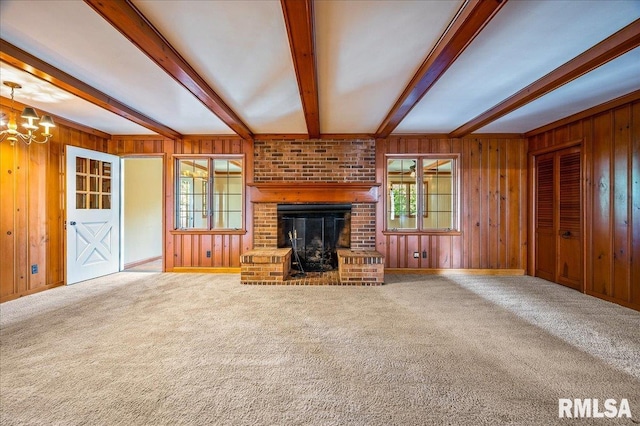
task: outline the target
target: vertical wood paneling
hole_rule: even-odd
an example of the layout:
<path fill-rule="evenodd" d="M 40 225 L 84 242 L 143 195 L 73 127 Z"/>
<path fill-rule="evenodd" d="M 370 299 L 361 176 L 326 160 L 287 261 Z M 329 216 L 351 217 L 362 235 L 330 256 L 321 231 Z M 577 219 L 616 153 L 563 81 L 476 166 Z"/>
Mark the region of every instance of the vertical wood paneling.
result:
<path fill-rule="evenodd" d="M 509 239 L 510 227 L 508 212 L 508 205 L 506 202 L 508 192 L 508 170 L 503 169 L 507 158 L 507 150 L 506 141 L 502 140 L 497 140 L 499 152 L 498 161 L 499 166 L 497 171 L 499 183 L 498 186 L 498 199 L 497 201 L 499 214 L 498 219 L 500 225 L 498 229 L 500 231 L 497 236 L 498 250 L 496 268 L 508 268 L 508 260 L 506 243 Z"/>
<path fill-rule="evenodd" d="M 613 232 L 613 269 L 612 296 L 617 299 L 628 300 L 630 295 L 630 264 L 628 240 L 629 221 L 628 202 L 630 197 L 629 186 L 630 157 L 628 152 L 630 145 L 629 135 L 630 115 L 630 108 L 626 106 L 615 110 L 613 114 L 614 125 L 613 162 L 613 172 L 611 186 L 613 201 L 611 206 L 613 210 L 612 220 Z"/>
<path fill-rule="evenodd" d="M 15 249 L 17 265 L 16 292 L 20 294 L 26 293 L 28 289 L 28 276 L 29 252 L 28 248 L 29 240 L 29 236 L 32 231 L 29 227 L 28 201 L 29 187 L 29 181 L 28 168 L 29 156 L 28 147 L 18 141 L 14 147 L 17 155 L 17 164 L 14 170 L 17 185 L 16 186 L 15 201 L 16 199 L 15 210 L 16 247 Z"/>
<path fill-rule="evenodd" d="M 459 187 L 461 192 L 466 195 L 461 195 L 461 201 L 460 228 L 464 237 L 462 244 L 463 249 L 462 256 L 462 268 L 472 268 L 471 263 L 471 231 L 473 226 L 471 214 L 471 199 L 469 191 L 471 187 L 471 143 L 463 143 L 461 152 L 461 159 L 462 165 L 460 178 L 463 182 Z"/>
<path fill-rule="evenodd" d="M 520 265 L 526 265 L 526 259 L 523 259 L 522 253 L 522 248 L 526 243 L 526 234 L 520 234 L 521 229 L 527 227 L 521 226 L 523 219 L 522 215 L 517 214 L 522 208 L 525 212 L 527 207 L 526 199 L 527 187 L 525 183 L 526 179 L 521 179 L 521 173 L 526 170 L 526 161 L 523 154 L 522 144 L 517 144 L 510 140 L 505 141 L 506 153 L 503 164 L 517 165 L 516 167 L 510 166 L 506 168 L 505 175 L 506 173 L 505 182 L 506 192 L 503 192 L 501 201 L 504 206 L 504 220 L 506 231 L 501 235 L 504 240 L 505 251 L 504 255 L 508 262 L 503 266 L 510 269 L 516 268 Z"/>
<path fill-rule="evenodd" d="M 15 174 L 13 169 L 15 150 L 7 143 L 0 143 L 0 244 L 0 298 L 4 298 L 17 292 L 15 288 L 17 272 L 16 270 L 17 264 L 15 256 L 16 238 L 17 231 L 15 227 Z"/>
<path fill-rule="evenodd" d="M 48 158 L 46 191 L 46 213 L 48 225 L 47 233 L 48 237 L 48 259 L 46 272 L 47 276 L 47 284 L 52 285 L 63 284 L 65 276 L 65 247 L 66 241 L 65 237 L 64 220 L 65 207 L 62 202 L 65 198 L 64 192 L 65 184 L 65 160 L 62 154 L 63 145 L 55 142 L 49 145 Z"/>
<path fill-rule="evenodd" d="M 482 189 L 481 171 L 483 166 L 482 161 L 482 142 L 474 139 L 471 143 L 470 160 L 470 190 L 471 190 L 468 214 L 468 219 L 470 223 L 470 268 L 481 268 L 483 258 L 486 257 L 486 251 L 481 243 L 482 239 L 481 225 L 482 221 L 482 210 L 483 206 L 481 193 Z"/>
<path fill-rule="evenodd" d="M 521 200 L 526 201 L 526 179 L 521 178 L 526 161 L 526 145 L 523 139 L 476 138 L 470 139 L 389 138 L 378 145 L 386 148 L 377 152 L 378 158 L 388 154 L 399 154 L 452 153 L 460 155 L 460 233 L 456 235 L 422 234 L 384 234 L 384 220 L 378 220 L 378 240 L 383 241 L 386 267 L 393 268 L 436 268 L 440 269 L 499 268 L 525 269 L 526 265 L 522 251 L 526 244 L 526 230 L 521 233 L 521 224 L 526 223 L 526 209 Z M 412 258 L 415 251 L 419 252 L 419 259 Z M 427 251 L 427 258 L 422 258 L 422 250 Z M 383 162 L 377 161 L 378 167 L 384 168 Z M 377 175 L 384 180 L 384 172 Z"/>
<path fill-rule="evenodd" d="M 583 206 L 584 253 L 583 264 L 585 291 L 590 294 L 640 310 L 640 100 L 636 100 L 603 112 L 599 111 L 590 116 L 584 116 L 569 124 L 533 136 L 528 139 L 529 150 L 533 151 L 544 147 L 547 141 L 552 140 L 556 145 L 583 138 Z"/>
<path fill-rule="evenodd" d="M 28 257 L 29 261 L 28 270 L 28 290 L 36 289 L 47 285 L 47 245 L 48 241 L 47 232 L 47 185 L 48 155 L 49 148 L 45 145 L 33 144 L 28 147 L 29 160 L 27 164 L 27 171 L 29 192 L 27 198 L 28 205 L 27 210 L 28 216 L 29 238 Z M 31 265 L 37 265 L 38 270 L 36 274 L 31 273 Z"/>
<path fill-rule="evenodd" d="M 631 136 L 630 159 L 631 167 L 630 192 L 631 196 L 630 205 L 630 221 L 631 225 L 630 229 L 631 255 L 630 296 L 629 301 L 635 305 L 640 306 L 640 102 L 636 102 L 632 107 Z"/>
<path fill-rule="evenodd" d="M 594 117 L 593 122 L 593 156 L 592 171 L 593 181 L 592 185 L 593 195 L 592 212 L 593 210 L 592 249 L 591 260 L 593 264 L 593 291 L 606 296 L 611 295 L 611 224 L 610 220 L 611 210 L 611 194 L 610 190 L 611 184 L 610 170 L 611 166 L 611 148 L 612 122 L 610 112 Z"/>
<path fill-rule="evenodd" d="M 632 105 L 631 134 L 630 160 L 631 166 L 630 192 L 631 196 L 630 205 L 630 219 L 631 226 L 630 231 L 631 253 L 630 302 L 640 306 L 640 101 Z"/>
<path fill-rule="evenodd" d="M 28 146 L 19 141 L 13 146 L 5 142 L 0 145 L 0 195 L 2 199 L 0 203 L 0 302 L 12 299 L 64 283 L 65 251 L 64 209 L 65 196 L 64 191 L 64 145 L 71 145 L 97 150 L 104 150 L 107 145 L 104 139 L 58 123 L 56 128 L 52 129 L 53 139 L 46 144 L 33 144 Z M 39 272 L 31 274 L 31 265 L 37 265 Z"/>
<path fill-rule="evenodd" d="M 65 231 L 64 227 L 65 173 L 64 145 L 70 145 L 120 155 L 163 155 L 165 159 L 165 208 L 164 266 L 168 270 L 185 265 L 202 266 L 239 267 L 239 257 L 241 252 L 249 247 L 240 235 L 225 236 L 172 234 L 174 209 L 173 164 L 170 157 L 175 153 L 210 153 L 217 149 L 221 153 L 244 153 L 250 143 L 232 137 L 177 141 L 151 136 L 117 137 L 112 141 L 63 125 L 59 125 L 53 130 L 54 136 L 50 142 L 44 145 L 33 145 L 28 147 L 20 143 L 13 147 L 6 143 L 0 144 L 0 245 L 0 301 L 8 300 L 43 289 L 63 284 L 65 272 Z M 38 274 L 31 274 L 31 267 L 34 263 L 38 265 Z M 212 258 L 206 258 L 206 250 L 212 250 Z M 220 241 L 216 248 L 214 238 Z"/>
<path fill-rule="evenodd" d="M 500 225 L 499 215 L 500 199 L 500 192 L 499 175 L 500 171 L 499 162 L 499 148 L 495 139 L 489 139 L 487 152 L 488 158 L 488 179 L 486 179 L 486 200 L 488 224 L 488 231 L 486 241 L 488 246 L 486 264 L 485 268 L 497 268 L 499 263 L 498 257 L 499 247 Z"/>

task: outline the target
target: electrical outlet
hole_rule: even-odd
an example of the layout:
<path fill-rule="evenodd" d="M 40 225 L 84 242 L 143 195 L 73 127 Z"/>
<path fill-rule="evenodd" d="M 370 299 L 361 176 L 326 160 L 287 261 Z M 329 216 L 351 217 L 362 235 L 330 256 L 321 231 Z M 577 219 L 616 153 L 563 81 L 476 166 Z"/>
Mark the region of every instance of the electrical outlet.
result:
<path fill-rule="evenodd" d="M 31 274 L 37 274 L 38 272 L 38 265 L 36 264 L 32 265 L 31 266 Z"/>
<path fill-rule="evenodd" d="M 209 250 L 206 251 L 206 256 L 207 258 L 211 258 L 211 251 Z"/>
<path fill-rule="evenodd" d="M 417 258 L 415 259 L 419 258 L 419 252 L 414 252 L 413 254 L 413 258 Z"/>

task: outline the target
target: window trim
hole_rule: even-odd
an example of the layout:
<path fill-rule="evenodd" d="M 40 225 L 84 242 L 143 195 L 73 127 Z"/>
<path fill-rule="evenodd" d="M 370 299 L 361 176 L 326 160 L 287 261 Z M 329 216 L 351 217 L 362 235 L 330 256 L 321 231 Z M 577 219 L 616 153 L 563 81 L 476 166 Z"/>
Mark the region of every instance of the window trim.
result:
<path fill-rule="evenodd" d="M 172 159 L 173 174 L 172 172 L 174 197 L 173 204 L 173 226 L 171 230 L 171 234 L 247 234 L 246 225 L 246 199 L 247 195 L 246 174 L 246 154 L 173 154 Z M 213 193 L 211 183 L 213 177 L 212 172 L 215 160 L 235 160 L 242 160 L 241 185 L 242 192 L 241 197 L 242 202 L 241 207 L 241 228 L 214 228 L 212 219 Z M 179 227 L 179 190 L 180 180 L 179 169 L 180 161 L 189 160 L 207 160 L 207 164 L 209 176 L 207 183 L 209 186 L 209 192 L 207 195 L 207 226 L 203 228 L 185 228 Z"/>
<path fill-rule="evenodd" d="M 385 193 L 383 199 L 384 225 L 382 235 L 395 235 L 399 234 L 406 235 L 461 235 L 461 185 L 462 181 L 460 153 L 407 153 L 403 154 L 385 154 L 384 159 L 384 183 Z M 416 228 L 388 228 L 388 191 L 390 183 L 388 177 L 388 168 L 389 160 L 396 159 L 404 160 L 415 159 L 421 165 L 424 159 L 432 159 L 436 160 L 451 159 L 454 163 L 452 169 L 454 182 L 455 194 L 453 197 L 454 208 L 452 228 L 448 229 L 431 228 L 423 229 L 423 221 L 421 220 L 424 216 L 423 184 L 424 180 L 422 167 L 416 167 L 416 180 L 418 200 L 417 198 L 416 224 Z"/>

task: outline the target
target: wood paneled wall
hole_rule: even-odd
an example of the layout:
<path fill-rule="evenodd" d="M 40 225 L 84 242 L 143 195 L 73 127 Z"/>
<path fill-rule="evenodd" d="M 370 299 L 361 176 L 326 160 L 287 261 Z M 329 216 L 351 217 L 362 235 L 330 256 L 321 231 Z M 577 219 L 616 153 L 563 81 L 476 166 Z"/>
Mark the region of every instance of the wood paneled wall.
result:
<path fill-rule="evenodd" d="M 526 269 L 527 253 L 526 220 L 527 187 L 526 162 L 526 140 L 516 137 L 490 137 L 459 139 L 417 137 L 413 138 L 392 138 L 377 141 L 378 180 L 383 188 L 387 187 L 384 167 L 386 154 L 459 154 L 461 163 L 460 232 L 441 234 L 423 234 L 407 232 L 385 232 L 385 200 L 384 195 L 378 204 L 377 217 L 377 250 L 384 254 L 387 268 L 450 269 Z M 421 257 L 415 259 L 412 254 L 417 251 Z M 426 259 L 421 256 L 424 250 L 427 255 Z"/>
<path fill-rule="evenodd" d="M 586 293 L 640 310 L 640 100 L 634 100 L 591 115 L 581 114 L 580 118 L 573 121 L 565 120 L 557 126 L 546 129 L 528 138 L 529 152 L 561 145 L 571 141 L 582 140 L 584 192 L 583 196 L 584 234 L 584 285 Z"/>
<path fill-rule="evenodd" d="M 245 154 L 245 176 L 249 179 L 251 175 L 252 144 L 238 137 L 229 137 L 195 136 L 176 141 L 166 139 L 137 136 L 135 137 L 116 137 L 109 143 L 109 152 L 120 156 L 161 154 L 164 158 L 164 173 L 165 202 L 164 221 L 165 225 L 164 246 L 164 266 L 166 271 L 196 268 L 240 268 L 240 254 L 251 247 L 252 237 L 251 222 L 245 223 L 246 231 L 183 231 L 174 229 L 175 202 L 174 193 L 174 160 L 173 155 L 196 154 Z M 252 217 L 251 203 L 246 201 L 245 206 L 247 211 L 246 218 Z M 211 257 L 206 257 L 207 251 L 211 251 Z"/>
<path fill-rule="evenodd" d="M 53 139 L 46 144 L 32 144 L 28 146 L 19 141 L 13 147 L 6 141 L 0 142 L 0 302 L 12 299 L 63 284 L 65 279 L 65 233 L 64 229 L 65 211 L 65 170 L 64 145 L 71 145 L 101 151 L 106 151 L 107 140 L 102 137 L 58 123 L 57 127 L 52 129 Z M 37 265 L 38 273 L 32 273 L 32 265 Z"/>
<path fill-rule="evenodd" d="M 150 136 L 125 136 L 108 139 L 98 134 L 57 123 L 52 140 L 46 144 L 27 146 L 20 142 L 13 147 L 4 140 L 0 145 L 0 302 L 65 284 L 65 169 L 64 146 L 71 145 L 122 156 L 162 156 L 164 160 L 165 212 L 165 268 L 169 271 L 182 267 L 239 267 L 240 252 L 247 250 L 252 239 L 252 231 L 249 225 L 246 233 L 180 232 L 173 230 L 174 201 L 173 154 L 245 154 L 247 159 L 246 176 L 251 178 L 251 143 L 235 137 L 195 137 L 179 141 Z M 247 203 L 247 217 L 252 217 L 251 203 Z M 31 265 L 38 265 L 38 272 L 31 275 Z M 212 251 L 212 258 L 205 257 L 207 249 Z"/>

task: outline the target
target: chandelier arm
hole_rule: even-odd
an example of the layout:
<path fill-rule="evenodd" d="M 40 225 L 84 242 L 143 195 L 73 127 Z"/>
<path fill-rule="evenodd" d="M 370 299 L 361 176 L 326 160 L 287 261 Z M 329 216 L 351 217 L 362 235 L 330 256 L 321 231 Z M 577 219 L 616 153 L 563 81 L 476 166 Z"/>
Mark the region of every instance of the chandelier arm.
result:
<path fill-rule="evenodd" d="M 15 89 L 19 89 L 23 86 L 14 82 L 6 81 L 2 84 L 11 88 L 11 107 L 8 114 L 9 119 L 7 123 L 4 123 L 4 117 L 7 115 L 3 114 L 3 127 L 6 125 L 8 129 L 0 131 L 0 142 L 8 138 L 12 145 L 19 139 L 28 146 L 32 143 L 45 144 L 51 139 L 53 135 L 49 133 L 49 127 L 55 127 L 53 120 L 50 116 L 46 115 L 42 117 L 45 129 L 45 133 L 41 133 L 41 137 L 45 138 L 39 141 L 33 131 L 40 128 L 31 121 L 38 118 L 33 108 L 25 108 L 25 111 L 29 110 L 32 112 L 26 116 L 23 110 L 23 118 L 26 118 L 30 121 L 21 125 L 27 130 L 27 133 L 21 133 L 18 129 L 14 104 L 14 93 Z"/>

